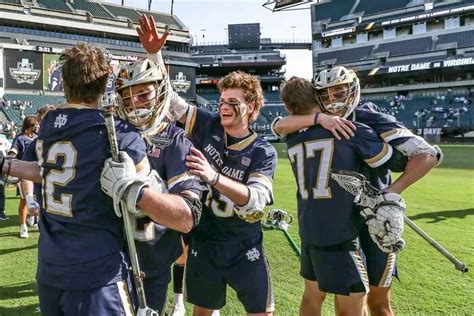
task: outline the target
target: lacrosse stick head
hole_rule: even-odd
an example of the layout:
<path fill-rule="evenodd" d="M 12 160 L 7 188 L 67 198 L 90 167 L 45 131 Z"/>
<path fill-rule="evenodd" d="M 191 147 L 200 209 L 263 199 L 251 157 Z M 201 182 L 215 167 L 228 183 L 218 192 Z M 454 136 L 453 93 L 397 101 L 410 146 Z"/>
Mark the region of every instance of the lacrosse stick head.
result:
<path fill-rule="evenodd" d="M 369 182 L 364 175 L 356 172 L 344 170 L 332 169 L 330 175 L 333 180 L 337 182 L 339 186 L 354 196 L 354 202 L 358 205 L 365 207 L 374 208 L 377 203 L 377 198 L 381 193 L 378 189 L 374 188 Z"/>
<path fill-rule="evenodd" d="M 267 215 L 267 219 L 264 223 L 263 221 L 262 224 L 265 228 L 270 229 L 281 229 L 286 230 L 289 228 L 289 224 L 291 224 L 293 220 L 293 216 L 287 212 L 283 210 L 274 208 L 276 209 L 270 209 Z"/>

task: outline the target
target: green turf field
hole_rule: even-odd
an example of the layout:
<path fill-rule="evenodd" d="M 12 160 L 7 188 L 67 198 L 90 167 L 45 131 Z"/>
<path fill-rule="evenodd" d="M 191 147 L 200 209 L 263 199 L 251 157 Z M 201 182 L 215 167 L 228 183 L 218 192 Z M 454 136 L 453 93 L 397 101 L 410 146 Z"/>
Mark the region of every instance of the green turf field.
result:
<path fill-rule="evenodd" d="M 474 146 L 448 145 L 442 147 L 445 154 L 445 160 L 442 167 L 434 170 L 425 178 L 403 194 L 408 206 L 408 216 L 453 254 L 471 267 L 472 271 L 463 275 L 449 262 L 410 229 L 406 227 L 404 237 L 407 243 L 407 249 L 403 251 L 399 257 L 400 282 L 395 281 L 393 285 L 393 305 L 397 315 L 474 315 L 474 297 Z M 30 239 L 18 239 L 19 229 L 17 211 L 18 200 L 13 197 L 13 188 L 8 188 L 7 210 L 10 220 L 0 222 L 0 315 L 40 315 L 35 311 L 38 303 L 34 290 L 35 286 L 34 278 L 36 266 L 38 232 L 30 231 Z M 277 315 L 297 315 L 303 285 L 299 273 L 299 261 L 281 231 L 265 231 L 265 245 L 272 272 Z M 274 183 L 275 206 L 295 213 L 295 184 L 289 164 L 285 157 L 284 146 L 276 145 L 281 153 Z M 244 312 L 231 289 L 229 291 L 227 306 L 222 310 L 221 315 L 243 315 Z M 325 306 L 325 315 L 332 315 L 332 300 L 328 299 Z M 290 229 L 291 236 L 299 243 L 296 223 Z"/>

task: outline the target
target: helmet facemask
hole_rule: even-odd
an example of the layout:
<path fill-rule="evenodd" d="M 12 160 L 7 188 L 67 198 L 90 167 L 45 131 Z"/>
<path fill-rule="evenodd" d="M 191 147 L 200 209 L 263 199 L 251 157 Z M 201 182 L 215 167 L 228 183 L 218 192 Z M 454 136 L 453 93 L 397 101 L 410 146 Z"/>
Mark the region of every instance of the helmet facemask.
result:
<path fill-rule="evenodd" d="M 117 111 L 120 117 L 136 127 L 142 134 L 147 134 L 155 131 L 157 127 L 161 125 L 168 112 L 170 100 L 169 101 L 168 86 L 169 88 L 167 72 L 163 68 L 147 58 L 146 60 L 137 62 L 129 66 L 128 69 L 122 69 L 117 80 L 117 102 L 118 106 Z"/>
<path fill-rule="evenodd" d="M 322 111 L 329 114 L 339 116 L 345 118 L 357 107 L 360 99 L 360 87 L 358 78 L 352 70 L 347 70 L 345 67 L 339 66 L 332 69 L 323 71 L 319 75 L 313 82 L 317 90 L 316 97 Z"/>

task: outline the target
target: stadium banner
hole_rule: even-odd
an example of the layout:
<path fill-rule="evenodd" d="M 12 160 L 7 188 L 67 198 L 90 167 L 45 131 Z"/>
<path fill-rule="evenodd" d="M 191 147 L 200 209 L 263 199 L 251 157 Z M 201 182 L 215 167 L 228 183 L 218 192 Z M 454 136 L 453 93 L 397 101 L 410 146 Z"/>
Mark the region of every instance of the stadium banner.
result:
<path fill-rule="evenodd" d="M 405 23 L 423 20 L 434 18 L 442 16 L 458 14 L 474 10 L 474 5 L 470 5 L 466 6 L 460 7 L 450 9 L 440 10 L 418 14 L 419 15 L 406 16 L 398 18 L 383 21 L 379 24 L 382 26 L 392 25 L 400 23 Z"/>
<path fill-rule="evenodd" d="M 171 84 L 174 90 L 181 96 L 186 99 L 195 99 L 195 85 L 191 83 L 194 82 L 196 76 L 195 72 L 195 68 L 191 67 L 180 66 L 174 65 L 169 65 L 169 72 Z"/>
<path fill-rule="evenodd" d="M 32 51 L 8 49 L 4 49 L 4 65 L 5 89 L 12 89 L 43 90 L 42 76 L 41 75 L 43 68 L 41 53 Z"/>
<path fill-rule="evenodd" d="M 59 63 L 59 59 L 60 55 L 56 54 L 43 54 L 43 89 L 49 91 L 62 91 L 63 89 L 62 72 L 61 67 Z"/>
<path fill-rule="evenodd" d="M 396 65 L 376 68 L 372 69 L 368 74 L 370 76 L 384 74 L 398 73 L 407 72 L 436 69 L 445 68 L 459 67 L 474 66 L 474 57 L 467 57 L 465 58 L 460 58 L 443 60 L 433 61 L 427 61 L 421 62 Z"/>

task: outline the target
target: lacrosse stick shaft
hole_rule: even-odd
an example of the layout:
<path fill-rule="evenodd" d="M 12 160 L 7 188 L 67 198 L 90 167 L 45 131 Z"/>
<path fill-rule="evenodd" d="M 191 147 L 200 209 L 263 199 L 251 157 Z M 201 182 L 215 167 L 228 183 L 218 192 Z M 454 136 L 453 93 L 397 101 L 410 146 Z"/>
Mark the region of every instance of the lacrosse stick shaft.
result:
<path fill-rule="evenodd" d="M 411 220 L 406 216 L 404 216 L 404 220 L 407 225 L 411 228 L 418 234 L 434 248 L 455 265 L 455 268 L 463 273 L 468 272 L 468 268 L 466 264 L 460 261 L 456 258 L 450 253 L 442 246 L 436 241 L 427 234 Z"/>
<path fill-rule="evenodd" d="M 282 230 L 293 249 L 300 258 L 301 256 L 301 251 L 297 245 L 289 234 L 287 230 L 281 229 L 279 230 Z"/>
<path fill-rule="evenodd" d="M 141 271 L 139 265 L 133 230 L 132 229 L 131 220 L 129 212 L 123 211 L 123 207 L 119 206 L 123 218 L 125 235 L 127 242 L 132 269 L 134 282 L 137 291 L 138 303 L 140 309 L 147 309 L 146 299 L 145 294 Z M 119 150 L 115 130 L 115 125 L 113 115 L 112 113 L 107 113 L 105 117 L 106 126 L 108 133 L 109 142 L 113 160 L 119 162 Z"/>

